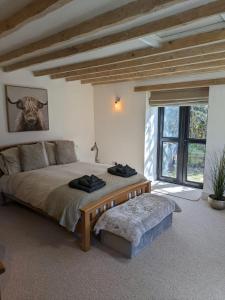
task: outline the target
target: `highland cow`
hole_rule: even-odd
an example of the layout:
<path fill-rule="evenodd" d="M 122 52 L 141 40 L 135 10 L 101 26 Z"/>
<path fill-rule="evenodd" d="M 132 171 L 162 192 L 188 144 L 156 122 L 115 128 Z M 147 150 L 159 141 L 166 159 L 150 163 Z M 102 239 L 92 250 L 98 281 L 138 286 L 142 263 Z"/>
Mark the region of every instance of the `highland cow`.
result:
<path fill-rule="evenodd" d="M 22 97 L 24 98 L 17 100 L 16 102 L 12 102 L 8 97 L 8 102 L 16 106 L 21 111 L 16 121 L 16 131 L 35 131 L 44 130 L 44 119 L 42 110 L 45 105 L 47 105 L 47 103 L 43 103 L 33 97 Z"/>

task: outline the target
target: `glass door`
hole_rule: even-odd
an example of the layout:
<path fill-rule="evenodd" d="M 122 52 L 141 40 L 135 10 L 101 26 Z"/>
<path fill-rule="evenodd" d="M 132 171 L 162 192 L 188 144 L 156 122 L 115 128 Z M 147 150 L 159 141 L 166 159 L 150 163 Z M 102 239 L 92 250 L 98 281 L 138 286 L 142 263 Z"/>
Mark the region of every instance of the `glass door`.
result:
<path fill-rule="evenodd" d="M 205 160 L 206 144 L 207 125 L 208 113 L 208 109 L 207 105 L 200 105 L 196 106 L 187 107 L 186 117 L 187 129 L 185 133 L 184 148 L 184 182 L 189 185 L 203 186 L 203 180 Z"/>
<path fill-rule="evenodd" d="M 206 136 L 207 124 L 207 112 L 208 108 L 207 105 L 196 105 L 188 107 L 170 106 L 162 108 L 159 108 L 159 128 L 158 151 L 158 179 L 164 181 L 187 185 L 198 187 L 203 187 L 203 179 L 205 159 Z"/>
<path fill-rule="evenodd" d="M 159 179 L 171 182 L 177 182 L 178 172 L 177 163 L 178 159 L 179 137 L 180 135 L 179 130 L 180 116 L 180 112 L 179 107 L 171 106 L 170 107 L 160 108 L 159 121 L 160 124 L 159 129 L 159 158 L 158 162 L 160 172 L 158 177 Z"/>

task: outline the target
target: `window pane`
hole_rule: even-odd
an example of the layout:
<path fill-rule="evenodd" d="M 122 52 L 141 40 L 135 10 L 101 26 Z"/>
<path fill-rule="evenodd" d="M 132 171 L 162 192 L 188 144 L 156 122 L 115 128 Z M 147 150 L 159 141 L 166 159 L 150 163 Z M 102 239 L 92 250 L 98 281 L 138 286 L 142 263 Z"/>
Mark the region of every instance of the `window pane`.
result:
<path fill-rule="evenodd" d="M 163 136 L 166 137 L 178 137 L 179 133 L 179 107 L 172 106 L 170 107 L 165 107 L 164 110 L 164 121 Z"/>
<path fill-rule="evenodd" d="M 176 178 L 177 176 L 177 159 L 178 143 L 163 142 L 163 152 L 162 171 L 162 176 Z"/>
<path fill-rule="evenodd" d="M 195 106 L 191 106 L 190 111 L 190 122 L 189 137 L 191 138 L 202 139 L 206 139 L 207 127 L 208 107 L 207 105 L 197 105 Z"/>
<path fill-rule="evenodd" d="M 203 144 L 196 144 L 192 143 L 188 145 L 188 154 L 187 173 L 187 180 L 190 181 L 199 183 L 203 183 L 204 166 L 205 162 L 205 147 L 207 147 Z"/>

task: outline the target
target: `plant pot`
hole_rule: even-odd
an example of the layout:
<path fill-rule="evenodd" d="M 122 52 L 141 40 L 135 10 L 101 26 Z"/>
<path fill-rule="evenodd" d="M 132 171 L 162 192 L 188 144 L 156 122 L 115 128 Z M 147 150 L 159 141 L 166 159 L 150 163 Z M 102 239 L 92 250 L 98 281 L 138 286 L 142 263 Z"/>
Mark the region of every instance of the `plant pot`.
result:
<path fill-rule="evenodd" d="M 208 198 L 208 202 L 212 208 L 219 210 L 221 210 L 225 209 L 225 198 L 222 199 L 224 200 L 218 200 L 214 199 L 214 196 L 213 198 L 214 195 L 209 195 Z"/>

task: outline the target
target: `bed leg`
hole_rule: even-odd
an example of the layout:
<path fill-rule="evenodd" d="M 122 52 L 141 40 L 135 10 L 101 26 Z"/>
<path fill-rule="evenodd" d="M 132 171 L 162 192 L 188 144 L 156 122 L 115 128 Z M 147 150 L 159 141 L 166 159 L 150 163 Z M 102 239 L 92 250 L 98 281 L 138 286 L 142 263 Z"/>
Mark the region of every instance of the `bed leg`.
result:
<path fill-rule="evenodd" d="M 90 218 L 89 214 L 86 214 L 86 213 L 82 211 L 81 222 L 82 222 L 81 227 L 82 225 L 81 240 L 81 245 L 80 245 L 82 250 L 86 252 L 90 249 Z"/>
<path fill-rule="evenodd" d="M 146 188 L 146 193 L 150 193 L 151 191 L 151 182 L 149 182 Z"/>

